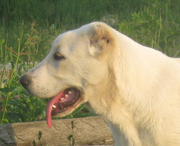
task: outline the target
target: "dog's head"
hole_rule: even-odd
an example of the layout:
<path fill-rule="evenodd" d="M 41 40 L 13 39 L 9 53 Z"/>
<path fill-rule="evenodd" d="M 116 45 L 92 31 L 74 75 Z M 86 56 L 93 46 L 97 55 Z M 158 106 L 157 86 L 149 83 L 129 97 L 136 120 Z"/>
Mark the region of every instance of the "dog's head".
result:
<path fill-rule="evenodd" d="M 20 79 L 21 83 L 29 93 L 34 95 L 38 97 L 47 98 L 52 97 L 49 102 L 47 106 L 47 122 L 50 128 L 51 124 L 51 116 L 58 116 L 62 117 L 70 113 L 81 104 L 89 101 L 91 96 L 95 96 L 95 88 L 101 83 L 106 81 L 108 74 L 108 67 L 107 60 L 111 60 L 111 57 L 109 57 L 110 52 L 111 52 L 115 42 L 112 36 L 111 32 L 111 28 L 105 24 L 100 22 L 95 22 L 90 24 L 82 26 L 78 29 L 66 32 L 58 36 L 52 44 L 52 48 L 46 58 L 38 65 L 23 75 Z"/>

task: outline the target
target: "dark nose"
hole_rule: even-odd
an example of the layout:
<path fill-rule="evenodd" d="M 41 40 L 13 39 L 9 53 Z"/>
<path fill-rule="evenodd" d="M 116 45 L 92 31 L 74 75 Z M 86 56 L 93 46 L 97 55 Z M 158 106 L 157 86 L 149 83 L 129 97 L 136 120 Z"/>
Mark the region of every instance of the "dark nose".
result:
<path fill-rule="evenodd" d="M 30 84 L 30 76 L 29 76 L 25 74 L 26 75 L 21 76 L 20 81 L 20 82 L 24 88 L 27 88 Z"/>

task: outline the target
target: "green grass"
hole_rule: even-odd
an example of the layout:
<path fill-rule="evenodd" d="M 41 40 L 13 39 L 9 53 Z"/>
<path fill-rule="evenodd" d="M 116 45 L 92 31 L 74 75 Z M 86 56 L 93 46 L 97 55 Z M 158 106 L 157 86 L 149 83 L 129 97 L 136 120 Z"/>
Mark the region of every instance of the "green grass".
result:
<path fill-rule="evenodd" d="M 3 64 L 0 68 L 0 123 L 24 122 L 28 121 L 45 120 L 45 107 L 48 99 L 42 99 L 31 96 L 22 88 L 19 82 L 19 77 L 26 71 L 35 65 L 35 62 L 39 62 L 46 56 L 49 51 L 51 43 L 56 36 L 59 34 L 70 29 L 74 29 L 84 24 L 94 21 L 99 21 L 106 20 L 113 27 L 140 43 L 157 49 L 172 57 L 178 57 L 180 48 L 180 7 L 179 9 L 180 1 L 178 0 L 154 0 L 150 1 L 144 0 L 130 0 L 122 1 L 116 0 L 112 1 L 106 0 L 58 0 L 46 0 L 48 1 L 36 0 L 27 1 L 21 0 L 0 0 L 0 64 Z M 89 113 L 83 105 L 72 114 L 66 117 L 67 118 L 89 116 L 93 115 L 90 111 Z M 3 66 L 8 63 L 12 63 L 12 70 L 3 69 Z M 29 64 L 28 62 L 33 62 L 33 64 Z M 22 63 L 19 66 L 18 63 Z"/>

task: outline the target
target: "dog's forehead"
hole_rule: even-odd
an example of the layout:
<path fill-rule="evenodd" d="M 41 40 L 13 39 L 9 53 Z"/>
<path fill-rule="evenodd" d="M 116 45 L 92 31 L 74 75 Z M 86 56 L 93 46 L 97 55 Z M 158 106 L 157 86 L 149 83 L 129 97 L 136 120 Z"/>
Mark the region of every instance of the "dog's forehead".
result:
<path fill-rule="evenodd" d="M 68 31 L 59 35 L 54 41 L 52 44 L 52 48 L 51 46 L 53 52 L 56 51 L 63 53 L 65 53 L 65 54 L 69 52 L 73 48 L 76 46 L 80 46 L 77 44 L 85 42 L 85 39 L 87 39 L 86 32 L 85 34 L 84 28 L 80 27 L 82 28 L 79 28 L 74 30 Z"/>
<path fill-rule="evenodd" d="M 69 32 L 64 32 L 66 33 L 61 34 L 56 38 L 52 44 L 52 48 L 56 48 L 54 49 L 58 48 L 63 45 L 67 45 L 73 43 L 71 42 L 75 41 L 76 37 L 75 38 L 75 33 L 72 32 L 74 31 L 67 31 Z"/>

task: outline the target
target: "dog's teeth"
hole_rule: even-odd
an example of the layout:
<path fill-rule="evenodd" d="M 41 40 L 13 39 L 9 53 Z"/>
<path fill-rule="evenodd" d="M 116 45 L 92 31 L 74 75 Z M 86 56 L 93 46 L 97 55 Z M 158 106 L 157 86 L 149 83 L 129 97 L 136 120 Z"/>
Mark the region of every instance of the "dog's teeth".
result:
<path fill-rule="evenodd" d="M 54 108 L 56 108 L 56 106 L 54 105 L 51 106 Z"/>
<path fill-rule="evenodd" d="M 60 101 L 64 100 L 63 96 L 60 100 L 62 100 Z"/>
<path fill-rule="evenodd" d="M 69 91 L 70 96 L 72 93 L 72 91 Z"/>
<path fill-rule="evenodd" d="M 70 96 L 67 94 L 65 94 L 66 99 L 68 97 Z"/>

